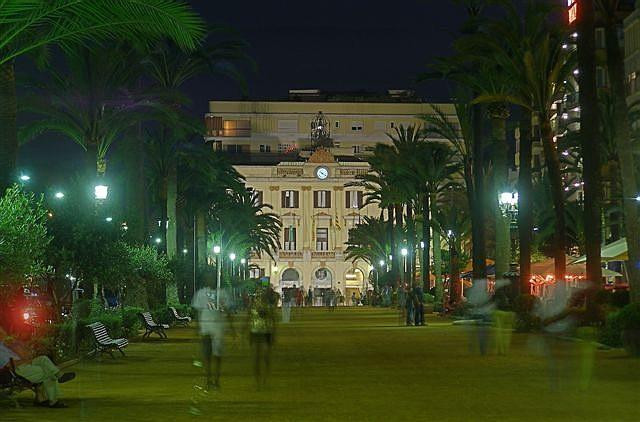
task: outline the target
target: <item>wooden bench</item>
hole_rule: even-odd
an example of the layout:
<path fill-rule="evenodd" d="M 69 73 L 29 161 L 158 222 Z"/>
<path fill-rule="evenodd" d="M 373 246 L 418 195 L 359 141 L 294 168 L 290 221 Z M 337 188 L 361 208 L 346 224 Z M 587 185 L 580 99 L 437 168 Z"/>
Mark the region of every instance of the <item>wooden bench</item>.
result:
<path fill-rule="evenodd" d="M 177 311 L 175 307 L 169 307 L 175 322 L 175 324 L 179 324 L 185 327 L 187 327 L 191 321 L 191 317 L 187 316 L 180 316 Z"/>
<path fill-rule="evenodd" d="M 4 367 L 0 369 L 0 396 L 4 396 L 12 400 L 16 407 L 19 408 L 19 404 L 14 396 L 24 390 L 30 389 L 35 393 L 37 388 L 40 384 L 31 382 L 25 378 L 22 377 L 16 373 L 15 364 L 14 360 L 11 358 L 8 364 Z"/>
<path fill-rule="evenodd" d="M 123 350 L 128 344 L 128 340 L 125 338 L 112 339 L 109 335 L 105 326 L 100 322 L 95 322 L 86 326 L 93 332 L 95 347 L 94 354 L 98 354 L 109 353 L 112 358 L 114 358 L 112 351 L 117 349 L 124 357 L 125 355 Z"/>
<path fill-rule="evenodd" d="M 144 338 L 149 337 L 152 333 L 156 333 L 162 338 L 168 338 L 164 330 L 169 328 L 169 326 L 165 324 L 157 324 L 153 319 L 150 312 L 143 312 L 139 314 L 141 318 L 143 325 L 145 329 L 145 332 L 142 337 Z"/>

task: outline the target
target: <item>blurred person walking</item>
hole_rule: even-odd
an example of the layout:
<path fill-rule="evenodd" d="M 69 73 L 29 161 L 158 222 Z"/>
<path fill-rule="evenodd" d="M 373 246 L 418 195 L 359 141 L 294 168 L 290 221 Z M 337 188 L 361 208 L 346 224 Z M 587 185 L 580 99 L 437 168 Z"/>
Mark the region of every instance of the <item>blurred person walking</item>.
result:
<path fill-rule="evenodd" d="M 254 374 L 257 388 L 261 389 L 265 387 L 270 368 L 271 351 L 274 340 L 275 330 L 275 309 L 277 301 L 277 295 L 270 286 L 258 288 L 258 290 L 250 305 L 248 316 L 248 327 L 250 344 L 252 348 L 254 356 Z"/>
<path fill-rule="evenodd" d="M 228 327 L 232 327 L 232 316 L 228 308 L 229 296 L 224 289 L 219 292 L 206 285 L 198 291 L 193 300 L 192 305 L 199 313 L 198 323 L 202 346 L 202 355 L 204 363 L 206 389 L 217 389 L 220 385 L 221 362 L 224 351 L 224 336 Z M 216 364 L 212 374 L 212 360 Z"/>

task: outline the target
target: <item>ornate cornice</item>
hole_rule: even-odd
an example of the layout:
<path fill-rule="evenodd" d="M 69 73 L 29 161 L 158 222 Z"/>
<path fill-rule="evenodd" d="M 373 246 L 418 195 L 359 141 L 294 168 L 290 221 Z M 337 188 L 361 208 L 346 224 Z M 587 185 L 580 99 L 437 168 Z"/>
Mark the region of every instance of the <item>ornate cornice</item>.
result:
<path fill-rule="evenodd" d="M 309 163 L 334 163 L 336 162 L 335 158 L 331 152 L 319 146 L 311 155 L 307 161 Z"/>

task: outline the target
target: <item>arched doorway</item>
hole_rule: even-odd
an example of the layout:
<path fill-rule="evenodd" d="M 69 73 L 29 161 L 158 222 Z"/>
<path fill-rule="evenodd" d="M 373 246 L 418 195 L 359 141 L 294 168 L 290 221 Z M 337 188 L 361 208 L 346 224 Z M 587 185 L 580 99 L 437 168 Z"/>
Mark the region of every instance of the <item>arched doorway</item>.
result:
<path fill-rule="evenodd" d="M 283 302 L 287 301 L 291 302 L 293 300 L 297 297 L 298 290 L 302 288 L 301 283 L 302 285 L 300 274 L 296 269 L 292 268 L 287 268 L 282 272 L 280 284 L 282 292 L 281 298 Z"/>
<path fill-rule="evenodd" d="M 312 275 L 312 279 L 314 302 L 314 306 L 322 306 L 328 296 L 329 292 L 333 286 L 333 277 L 331 272 L 328 268 L 320 267 L 315 270 Z"/>
<path fill-rule="evenodd" d="M 362 270 L 356 267 L 348 270 L 345 274 L 345 300 L 347 304 L 353 306 L 356 304 L 353 300 L 354 294 L 356 299 L 360 299 L 361 295 L 366 294 L 367 286 L 366 286 L 364 274 Z"/>

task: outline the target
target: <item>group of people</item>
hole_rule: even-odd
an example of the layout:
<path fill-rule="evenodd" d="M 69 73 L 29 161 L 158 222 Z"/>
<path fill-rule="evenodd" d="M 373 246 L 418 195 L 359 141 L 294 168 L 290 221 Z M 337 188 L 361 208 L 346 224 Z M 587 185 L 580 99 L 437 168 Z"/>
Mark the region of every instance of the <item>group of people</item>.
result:
<path fill-rule="evenodd" d="M 411 287 L 404 285 L 398 291 L 398 301 L 399 307 L 402 311 L 403 318 L 407 326 L 412 325 L 418 326 L 425 325 L 424 316 L 424 296 L 422 288 L 419 286 Z"/>
<path fill-rule="evenodd" d="M 224 339 L 226 332 L 230 331 L 236 335 L 233 323 L 233 300 L 230 294 L 224 289 L 218 290 L 208 287 L 204 287 L 197 292 L 193 300 L 192 306 L 198 311 L 198 318 L 202 347 L 203 364 L 205 375 L 206 389 L 218 389 L 220 385 L 221 364 L 225 348 Z M 246 326 L 254 357 L 254 375 L 258 389 L 265 387 L 270 367 L 271 349 L 274 341 L 275 331 L 276 308 L 279 300 L 279 296 L 268 283 L 258 287 L 248 303 L 248 316 Z"/>

